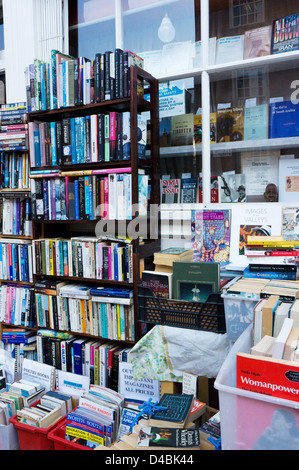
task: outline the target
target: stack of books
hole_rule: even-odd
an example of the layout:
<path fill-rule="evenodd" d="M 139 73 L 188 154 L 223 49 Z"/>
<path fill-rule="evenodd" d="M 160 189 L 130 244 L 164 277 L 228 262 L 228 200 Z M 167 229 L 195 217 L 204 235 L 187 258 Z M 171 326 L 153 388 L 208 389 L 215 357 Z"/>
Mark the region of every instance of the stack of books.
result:
<path fill-rule="evenodd" d="M 0 109 L 0 150 L 5 151 L 10 151 L 21 150 L 26 151 L 28 148 L 28 139 L 27 116 L 27 110 L 25 101 L 18 103 L 14 103 L 2 105 Z"/>

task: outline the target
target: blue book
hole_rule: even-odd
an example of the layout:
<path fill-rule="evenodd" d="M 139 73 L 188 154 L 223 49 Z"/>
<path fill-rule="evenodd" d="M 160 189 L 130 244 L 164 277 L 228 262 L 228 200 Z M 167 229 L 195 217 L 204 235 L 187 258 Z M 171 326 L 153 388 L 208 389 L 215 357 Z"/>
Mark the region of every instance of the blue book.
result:
<path fill-rule="evenodd" d="M 40 167 L 42 166 L 41 162 L 41 158 L 40 139 L 40 134 L 39 130 L 35 130 L 34 133 L 34 143 L 35 161 L 35 165 L 36 167 Z"/>
<path fill-rule="evenodd" d="M 28 247 L 26 244 L 24 247 L 24 260 L 25 274 L 25 278 L 23 279 L 22 280 L 26 282 L 29 282 L 29 264 L 28 251 Z"/>
<path fill-rule="evenodd" d="M 84 163 L 84 117 L 76 117 L 75 120 L 75 138 L 76 158 L 76 163 Z"/>
<path fill-rule="evenodd" d="M 76 126 L 75 119 L 77 118 L 70 118 L 70 128 L 71 138 L 72 156 L 72 164 L 76 164 L 77 163 L 76 148 Z M 63 63 L 67 63 L 66 61 Z"/>
<path fill-rule="evenodd" d="M 284 272 L 262 271 L 258 272 L 254 271 L 250 271 L 248 266 L 244 269 L 243 276 L 245 278 L 253 278 L 270 279 L 291 280 L 296 280 L 296 272 Z"/>
<path fill-rule="evenodd" d="M 90 177 L 89 180 L 89 196 L 90 214 L 90 220 L 94 220 L 94 214 L 93 197 L 93 190 L 92 177 Z"/>
<path fill-rule="evenodd" d="M 103 287 L 97 286 L 99 287 L 94 287 L 90 289 L 90 295 L 99 296 L 110 297 L 114 297 L 129 298 L 133 297 L 133 291 L 132 289 L 128 289 L 115 287 Z"/>
<path fill-rule="evenodd" d="M 75 220 L 79 220 L 79 193 L 78 180 L 75 180 L 74 184 L 75 194 Z"/>
<path fill-rule="evenodd" d="M 48 189 L 48 181 L 47 179 L 43 179 L 43 193 L 44 211 L 44 220 L 49 220 L 49 206 Z"/>
<path fill-rule="evenodd" d="M 269 138 L 279 138 L 299 136 L 299 104 L 292 103 L 292 101 L 281 101 L 283 102 L 269 103 Z"/>
<path fill-rule="evenodd" d="M 83 366 L 82 351 L 84 344 L 89 340 L 81 338 L 74 341 L 72 346 L 73 352 L 74 364 L 74 368 L 73 373 L 77 374 L 82 375 L 83 371 Z"/>
<path fill-rule="evenodd" d="M 90 177 L 86 176 L 84 178 L 84 192 L 85 210 L 85 215 L 88 220 L 90 217 L 90 208 L 89 189 L 89 178 Z"/>
<path fill-rule="evenodd" d="M 40 75 L 41 85 L 40 83 L 41 89 L 41 110 L 46 112 L 47 108 L 46 87 L 46 76 L 45 69 L 46 65 L 45 63 L 41 63 L 40 66 Z"/>
<path fill-rule="evenodd" d="M 51 152 L 52 162 L 52 166 L 56 166 L 57 164 L 57 158 L 56 139 L 56 127 L 55 122 L 50 122 L 50 127 L 51 145 Z"/>

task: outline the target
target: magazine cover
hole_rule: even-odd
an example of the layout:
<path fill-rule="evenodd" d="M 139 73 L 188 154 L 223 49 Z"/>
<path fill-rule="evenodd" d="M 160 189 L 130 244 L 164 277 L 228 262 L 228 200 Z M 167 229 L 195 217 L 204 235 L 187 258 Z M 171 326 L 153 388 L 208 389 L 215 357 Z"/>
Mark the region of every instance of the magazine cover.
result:
<path fill-rule="evenodd" d="M 192 247 L 194 250 L 194 255 L 193 260 L 195 261 L 214 262 L 225 263 L 229 261 L 230 229 L 230 210 L 218 210 L 214 211 L 210 210 L 205 210 L 201 211 L 191 210 L 191 237 Z"/>
<path fill-rule="evenodd" d="M 299 13 L 284 17 L 274 20 L 273 24 L 272 33 L 271 50 L 271 54 L 275 54 L 283 52 L 293 51 L 299 49 Z"/>

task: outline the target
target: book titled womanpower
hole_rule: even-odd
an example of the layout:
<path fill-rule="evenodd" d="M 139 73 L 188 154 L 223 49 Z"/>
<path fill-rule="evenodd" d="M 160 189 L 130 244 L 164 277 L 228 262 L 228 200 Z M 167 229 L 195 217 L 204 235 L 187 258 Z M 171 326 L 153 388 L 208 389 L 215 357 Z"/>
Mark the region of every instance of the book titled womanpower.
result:
<path fill-rule="evenodd" d="M 137 444 L 137 448 L 148 448 L 146 447 L 155 448 L 200 448 L 200 435 L 198 429 L 191 430 L 185 429 L 150 427 L 142 426 L 139 432 Z"/>

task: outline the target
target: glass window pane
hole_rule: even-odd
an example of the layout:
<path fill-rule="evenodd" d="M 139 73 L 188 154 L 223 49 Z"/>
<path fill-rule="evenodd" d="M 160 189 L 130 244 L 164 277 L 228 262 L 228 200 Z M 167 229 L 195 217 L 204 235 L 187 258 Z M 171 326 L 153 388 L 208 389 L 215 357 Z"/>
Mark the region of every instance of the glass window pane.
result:
<path fill-rule="evenodd" d="M 179 74 L 194 68 L 194 63 L 196 59 L 195 52 L 199 48 L 195 48 L 194 44 L 200 40 L 200 28 L 199 1 L 189 0 L 125 0 L 123 4 L 124 49 L 131 50 L 137 53 L 143 57 L 145 61 L 145 69 L 155 76 L 163 76 L 174 74 Z"/>
<path fill-rule="evenodd" d="M 114 1 L 108 2 L 105 0 L 72 0 L 69 4 L 69 33 L 70 55 L 77 57 L 81 56 L 93 59 L 97 52 L 104 52 L 108 50 L 114 51 L 115 47 L 115 14 Z"/>
<path fill-rule="evenodd" d="M 2 0 L 0 0 L 0 50 L 4 50 L 4 38 L 3 21 L 3 11 Z"/>

